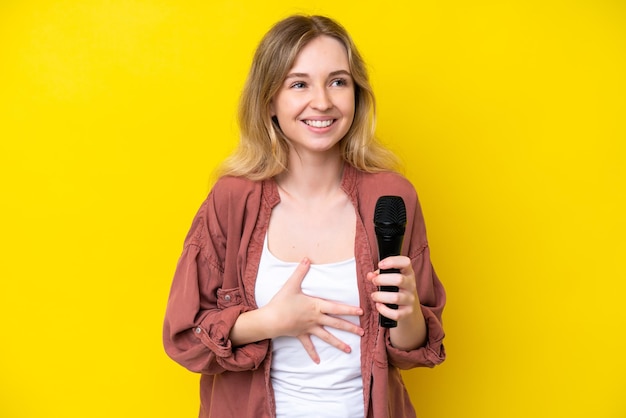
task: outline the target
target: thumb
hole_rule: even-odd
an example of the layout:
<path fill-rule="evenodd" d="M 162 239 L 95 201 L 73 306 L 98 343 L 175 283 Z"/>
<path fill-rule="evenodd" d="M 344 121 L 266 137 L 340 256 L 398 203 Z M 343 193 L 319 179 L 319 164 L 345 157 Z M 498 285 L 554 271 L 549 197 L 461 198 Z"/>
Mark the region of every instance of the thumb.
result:
<path fill-rule="evenodd" d="M 298 265 L 288 280 L 285 284 L 285 287 L 295 288 L 299 291 L 301 287 L 303 280 L 310 268 L 310 260 L 305 257 Z"/>

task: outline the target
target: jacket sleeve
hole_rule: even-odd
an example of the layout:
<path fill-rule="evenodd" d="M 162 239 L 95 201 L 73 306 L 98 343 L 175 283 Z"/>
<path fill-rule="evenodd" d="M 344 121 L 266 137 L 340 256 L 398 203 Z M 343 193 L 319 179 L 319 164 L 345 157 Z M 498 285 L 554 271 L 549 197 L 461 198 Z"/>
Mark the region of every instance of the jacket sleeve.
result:
<path fill-rule="evenodd" d="M 404 239 L 408 245 L 408 255 L 411 260 L 415 274 L 417 292 L 420 299 L 421 309 L 426 323 L 427 337 L 425 345 L 409 352 L 394 348 L 391 343 L 388 331 L 386 335 L 386 343 L 389 362 L 400 369 L 406 369 L 423 366 L 433 367 L 443 362 L 446 356 L 443 340 L 445 336 L 442 323 L 442 315 L 446 300 L 445 290 L 434 270 L 430 257 L 430 250 L 427 242 L 425 226 L 419 202 L 415 199 L 415 208 L 410 229 L 406 228 L 410 235 Z"/>
<path fill-rule="evenodd" d="M 224 275 L 223 262 L 226 252 L 226 232 L 217 213 L 214 195 L 211 194 L 200 209 L 187 236 L 182 254 L 179 259 L 172 283 L 165 316 L 163 331 L 163 340 L 165 351 L 172 359 L 192 371 L 208 374 L 217 374 L 226 371 L 240 371 L 257 369 L 267 354 L 269 341 L 261 341 L 234 348 L 229 339 L 229 333 L 240 314 L 251 309 L 243 303 L 242 290 L 236 285 L 224 285 Z"/>

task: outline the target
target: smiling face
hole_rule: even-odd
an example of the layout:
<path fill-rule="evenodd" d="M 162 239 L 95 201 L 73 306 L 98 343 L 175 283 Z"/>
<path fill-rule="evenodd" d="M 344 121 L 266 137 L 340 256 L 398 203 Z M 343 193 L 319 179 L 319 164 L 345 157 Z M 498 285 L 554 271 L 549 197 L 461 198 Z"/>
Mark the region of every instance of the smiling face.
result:
<path fill-rule="evenodd" d="M 351 127 L 355 113 L 355 96 L 354 83 L 350 72 L 347 51 L 340 41 L 328 36 L 319 36 L 308 43 L 299 53 L 293 65 L 271 103 L 271 114 L 276 117 L 281 130 L 289 142 L 291 152 L 295 151 L 299 156 L 306 152 L 323 153 L 337 149 L 339 141 L 344 137 Z"/>

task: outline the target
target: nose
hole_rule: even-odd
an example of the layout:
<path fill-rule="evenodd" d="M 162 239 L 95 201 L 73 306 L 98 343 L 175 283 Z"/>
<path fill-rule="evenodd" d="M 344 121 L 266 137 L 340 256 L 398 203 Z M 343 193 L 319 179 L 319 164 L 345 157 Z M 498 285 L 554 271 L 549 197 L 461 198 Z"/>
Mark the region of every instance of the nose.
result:
<path fill-rule="evenodd" d="M 312 108 L 317 109 L 315 110 L 325 111 L 333 107 L 332 101 L 328 91 L 325 87 L 320 87 L 313 90 L 312 96 L 310 104 Z"/>

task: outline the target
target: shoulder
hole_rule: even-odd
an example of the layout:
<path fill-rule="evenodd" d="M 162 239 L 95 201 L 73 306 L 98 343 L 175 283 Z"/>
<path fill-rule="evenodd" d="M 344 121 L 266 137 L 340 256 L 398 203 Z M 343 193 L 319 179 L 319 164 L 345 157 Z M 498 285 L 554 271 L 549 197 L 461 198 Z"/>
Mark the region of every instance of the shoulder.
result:
<path fill-rule="evenodd" d="M 262 196 L 263 186 L 263 182 L 255 181 L 240 177 L 227 176 L 219 178 L 213 186 L 207 198 L 206 204 L 212 206 L 215 211 L 218 212 L 225 210 L 230 212 L 234 209 L 241 208 L 249 202 L 259 204 Z"/>
<path fill-rule="evenodd" d="M 402 197 L 407 201 L 417 201 L 417 194 L 414 186 L 406 177 L 399 173 L 388 171 L 389 172 L 370 173 L 360 172 L 358 176 L 359 180 L 356 185 L 358 194 L 363 197 L 370 197 L 374 199 L 384 195 L 397 195 Z"/>
<path fill-rule="evenodd" d="M 262 183 L 239 177 L 222 177 L 217 180 L 197 212 L 185 242 L 201 245 L 207 240 L 207 236 L 218 237 L 224 235 L 229 227 L 240 224 L 250 211 L 256 211 L 260 205 L 262 194 Z"/>
<path fill-rule="evenodd" d="M 359 173 L 360 180 L 357 181 L 356 192 L 362 217 L 367 220 L 368 233 L 375 237 L 373 222 L 375 209 L 379 198 L 383 196 L 397 196 L 401 197 L 405 205 L 407 216 L 406 234 L 404 244 L 408 256 L 412 258 L 417 257 L 427 246 L 426 232 L 423 214 L 416 190 L 412 183 L 404 176 L 396 172 L 384 172 L 380 173 Z"/>
<path fill-rule="evenodd" d="M 261 182 L 251 180 L 241 177 L 225 176 L 218 179 L 213 186 L 210 193 L 219 197 L 234 196 L 249 193 L 261 188 Z"/>
<path fill-rule="evenodd" d="M 379 198 L 383 196 L 397 196 L 401 197 L 405 205 L 406 211 L 416 221 L 421 222 L 422 217 L 421 208 L 417 193 L 412 183 L 404 176 L 396 172 L 389 172 L 371 173 L 359 172 L 355 184 L 355 198 L 358 203 L 359 210 L 364 219 L 373 219 L 375 209 Z"/>
<path fill-rule="evenodd" d="M 382 171 L 384 172 L 370 173 L 362 172 L 362 177 L 364 182 L 369 183 L 383 183 L 389 186 L 408 189 L 409 190 L 414 190 L 412 183 L 403 175 L 397 172 L 393 171 Z"/>

